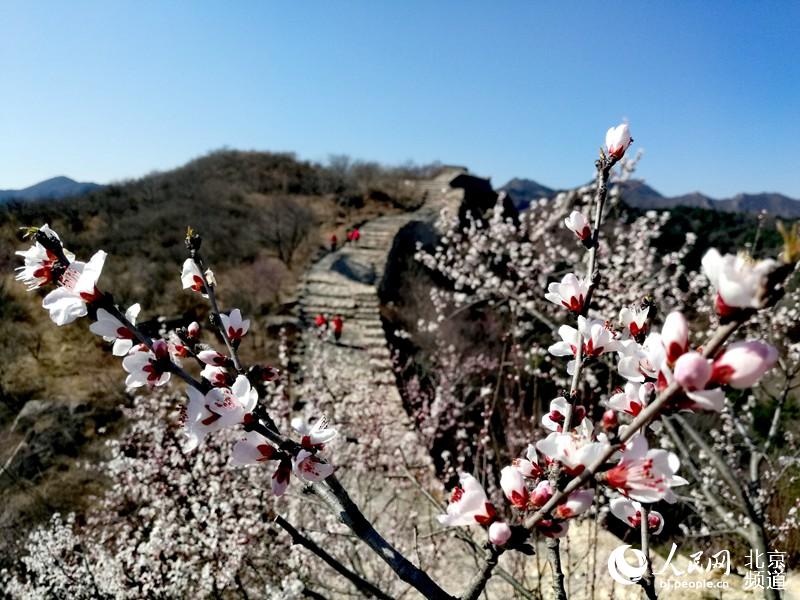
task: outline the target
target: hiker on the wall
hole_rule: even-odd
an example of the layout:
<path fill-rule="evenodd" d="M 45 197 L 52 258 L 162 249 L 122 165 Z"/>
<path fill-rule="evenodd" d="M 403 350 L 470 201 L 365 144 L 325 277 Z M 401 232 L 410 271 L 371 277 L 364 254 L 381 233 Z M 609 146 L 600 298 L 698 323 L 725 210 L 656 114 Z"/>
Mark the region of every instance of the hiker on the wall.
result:
<path fill-rule="evenodd" d="M 352 243 L 358 243 L 358 242 L 360 238 L 360 233 L 358 229 L 359 228 L 353 228 L 352 230 L 348 232 L 348 240 Z"/>
<path fill-rule="evenodd" d="M 341 316 L 337 314 L 332 321 L 334 337 L 337 343 L 339 342 L 342 334 L 343 326 L 343 320 Z"/>
<path fill-rule="evenodd" d="M 328 330 L 328 321 L 324 314 L 318 314 L 315 318 L 315 324 L 317 332 L 318 337 L 322 338 Z"/>

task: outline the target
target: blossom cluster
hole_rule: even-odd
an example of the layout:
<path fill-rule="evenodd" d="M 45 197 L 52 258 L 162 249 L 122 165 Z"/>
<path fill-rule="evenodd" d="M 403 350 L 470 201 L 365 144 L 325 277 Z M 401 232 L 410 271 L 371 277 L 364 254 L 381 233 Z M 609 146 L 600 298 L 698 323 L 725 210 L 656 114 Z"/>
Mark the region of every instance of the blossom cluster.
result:
<path fill-rule="evenodd" d="M 670 398 L 650 420 L 652 429 L 659 431 L 658 419 L 675 411 L 722 411 L 725 405 L 725 388 L 750 389 L 775 365 L 779 352 L 761 339 L 730 343 L 710 357 L 692 347 L 688 321 L 680 311 L 669 312 L 659 332 L 654 326 L 655 308 L 652 301 L 621 307 L 616 321 L 608 318 L 588 304 L 595 287 L 594 264 L 598 241 L 587 218 L 575 209 L 562 222 L 589 251 L 589 271 L 584 277 L 570 271 L 548 286 L 544 299 L 576 318 L 577 327 L 564 324 L 555 331 L 559 339 L 547 349 L 553 357 L 569 357 L 565 370 L 573 381 L 570 393 L 553 400 L 541 423 L 551 433 L 534 444 L 529 444 L 524 457 L 501 469 L 500 484 L 508 502 L 520 517 L 544 508 L 562 485 L 564 476 L 575 477 L 590 469 L 601 484 L 622 494 L 612 501 L 612 513 L 634 528 L 642 521 L 641 503 L 676 502 L 674 488 L 688 483 L 678 473 L 680 461 L 676 453 L 660 448 L 650 448 L 645 430 L 626 434 L 627 422 L 635 418 L 661 393 Z M 715 290 L 714 307 L 723 324 L 765 306 L 772 289 L 769 277 L 779 268 L 777 261 L 724 256 L 712 248 L 704 256 L 701 267 Z M 512 534 L 475 478 L 463 472 L 442 522 L 449 525 L 478 524 L 489 528 L 489 541 L 502 546 Z M 608 396 L 603 417 L 594 423 L 579 403 L 576 385 L 581 369 L 594 363 L 604 362 L 626 384 Z M 539 532 L 550 538 L 565 535 L 570 520 L 588 510 L 594 500 L 594 489 L 578 489 L 566 495 L 535 524 Z M 607 147 L 609 157 L 620 159 L 630 141 L 626 126 L 623 134 L 610 129 Z M 665 521 L 658 512 L 651 511 L 647 517 L 649 530 L 660 533 Z M 424 255 L 419 257 L 430 266 L 441 268 L 444 264 Z M 466 285 L 461 271 L 455 280 L 456 294 Z M 610 448 L 619 438 L 624 439 L 615 453 Z M 491 284 L 495 294 L 503 286 Z M 605 463 L 609 454 L 614 462 Z"/>
<path fill-rule="evenodd" d="M 245 372 L 237 361 L 236 350 L 251 326 L 236 307 L 225 314 L 217 311 L 216 299 L 212 300 L 213 319 L 228 350 L 226 354 L 201 341 L 201 327 L 196 321 L 159 339 L 150 339 L 135 327 L 142 308 L 135 303 L 122 314 L 111 298 L 97 287 L 107 254 L 100 250 L 86 263 L 75 260 L 75 256 L 64 248 L 57 233 L 46 224 L 32 231 L 34 242 L 28 250 L 16 252 L 24 258 L 24 265 L 18 268 L 17 278 L 31 291 L 46 285 L 53 288 L 44 298 L 42 303 L 56 325 L 62 326 L 86 316 L 92 319 L 90 331 L 113 344 L 112 353 L 121 358 L 128 388 L 165 386 L 176 373 L 189 383 L 187 390 L 188 401 L 181 418 L 186 437 L 185 450 L 190 452 L 200 446 L 209 434 L 233 427 L 245 428 L 248 432 L 233 446 L 231 461 L 233 465 L 273 463 L 272 490 L 277 497 L 284 493 L 294 472 L 304 482 L 320 481 L 333 474 L 333 467 L 318 456 L 327 442 L 336 437 L 336 431 L 328 427 L 324 419 L 317 419 L 313 426 L 300 419 L 293 420 L 292 425 L 302 441 L 277 448 L 274 439 L 282 439 L 279 432 L 272 431 L 273 441 L 254 428 L 260 422 L 255 413 L 259 399 L 258 386 L 275 378 L 274 368 L 262 367 Z M 201 270 L 194 255 L 184 262 L 180 276 L 183 288 L 209 299 L 213 299 L 216 280 L 211 269 Z M 183 362 L 189 360 L 202 367 L 197 380 L 183 371 Z"/>

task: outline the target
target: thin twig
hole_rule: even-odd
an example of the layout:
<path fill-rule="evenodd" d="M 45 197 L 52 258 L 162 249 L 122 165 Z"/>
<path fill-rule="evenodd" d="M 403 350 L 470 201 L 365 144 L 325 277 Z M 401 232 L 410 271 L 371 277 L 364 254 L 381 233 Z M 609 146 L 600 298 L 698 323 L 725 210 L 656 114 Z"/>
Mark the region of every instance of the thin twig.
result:
<path fill-rule="evenodd" d="M 244 373 L 237 350 L 232 343 L 222 322 L 221 315 L 216 298 L 215 291 L 215 285 L 208 282 L 205 274 L 207 270 L 205 263 L 199 250 L 189 248 L 192 256 L 201 272 L 204 290 L 211 306 L 214 317 L 214 324 L 218 329 L 225 343 L 235 368 L 238 373 Z"/>
<path fill-rule="evenodd" d="M 347 526 L 381 558 L 388 564 L 401 580 L 411 585 L 425 597 L 434 600 L 455 600 L 431 579 L 429 575 L 415 566 L 379 534 L 351 499 L 335 475 L 331 475 L 320 484 L 308 486 L 308 490 L 318 496 L 338 517 L 341 522 Z"/>
<path fill-rule="evenodd" d="M 641 545 L 641 552 L 643 553 L 645 562 L 645 570 L 639 582 L 647 596 L 648 600 L 656 600 L 657 596 L 655 586 L 655 579 L 653 573 L 649 549 L 649 533 L 648 514 L 645 506 L 641 504 L 640 512 L 641 524 L 640 522 Z"/>
<path fill-rule="evenodd" d="M 324 550 L 311 539 L 305 536 L 281 516 L 277 516 L 274 522 L 283 529 L 291 536 L 293 544 L 301 545 L 313 553 L 337 572 L 348 580 L 360 591 L 367 597 L 377 598 L 381 600 L 392 600 L 392 597 L 384 593 L 375 586 L 347 568 L 340 562 Z"/>
<path fill-rule="evenodd" d="M 564 585 L 564 577 L 559 549 L 559 540 L 554 538 L 548 538 L 546 545 L 548 553 L 548 560 L 551 566 L 553 573 L 553 580 L 552 585 L 554 596 L 557 600 L 567 600 L 567 596 Z"/>
<path fill-rule="evenodd" d="M 607 159 L 603 158 L 597 161 L 597 186 L 595 194 L 595 211 L 591 243 L 588 255 L 587 277 L 589 281 L 589 286 L 581 308 L 580 315 L 585 317 L 588 312 L 594 290 L 599 280 L 599 267 L 597 263 L 597 253 L 603 212 L 607 196 L 609 174 L 617 160 L 613 158 Z M 575 355 L 575 364 L 571 383 L 570 392 L 564 417 L 563 432 L 569 432 L 571 428 L 573 406 L 577 393 L 583 361 L 582 350 L 584 340 L 580 328 L 578 328 Z"/>

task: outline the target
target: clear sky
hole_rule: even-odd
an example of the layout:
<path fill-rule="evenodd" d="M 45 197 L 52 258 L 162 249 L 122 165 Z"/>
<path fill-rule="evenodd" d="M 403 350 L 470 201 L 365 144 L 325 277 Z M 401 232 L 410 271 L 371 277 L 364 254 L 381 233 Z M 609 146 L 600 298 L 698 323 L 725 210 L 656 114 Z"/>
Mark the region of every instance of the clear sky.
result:
<path fill-rule="evenodd" d="M 0 188 L 23 187 L 56 174 L 103 183 L 171 168 L 218 147 L 294 151 L 304 158 L 323 160 L 335 152 L 392 163 L 436 161 L 466 165 L 500 185 L 513 176 L 529 177 L 552 187 L 572 186 L 590 178 L 597 149 L 608 126 L 628 118 L 637 146 L 647 150 L 638 173 L 666 195 L 700 190 L 719 198 L 739 192 L 777 191 L 800 197 L 800 1 L 539 2 L 400 1 L 200 2 L 57 2 L 10 0 L 0 3 Z"/>

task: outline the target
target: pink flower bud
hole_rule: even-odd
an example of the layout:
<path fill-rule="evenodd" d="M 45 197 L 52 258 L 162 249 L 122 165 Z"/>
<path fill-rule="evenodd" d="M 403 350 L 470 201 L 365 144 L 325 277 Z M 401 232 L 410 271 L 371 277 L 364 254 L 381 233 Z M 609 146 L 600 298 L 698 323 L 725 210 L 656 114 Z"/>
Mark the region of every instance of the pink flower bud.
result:
<path fill-rule="evenodd" d="M 664 520 L 662 516 L 659 512 L 655 511 L 650 511 L 647 516 L 648 526 L 649 531 L 655 535 L 659 534 L 662 530 L 664 525 Z"/>
<path fill-rule="evenodd" d="M 666 351 L 669 364 L 674 364 L 680 356 L 688 351 L 688 324 L 683 314 L 676 311 L 670 313 L 666 318 L 661 333 L 662 341 Z"/>
<path fill-rule="evenodd" d="M 213 350 L 206 350 L 198 353 L 197 358 L 204 363 L 208 365 L 217 366 L 224 366 L 227 360 L 227 357 Z"/>
<path fill-rule="evenodd" d="M 722 354 L 714 361 L 712 378 L 716 383 L 727 384 L 737 389 L 744 389 L 754 386 L 767 371 L 773 367 L 778 358 L 778 351 L 770 345 L 759 341 L 747 341 L 734 343 L 727 347 Z"/>
<path fill-rule="evenodd" d="M 512 466 L 506 466 L 501 471 L 500 485 L 510 503 L 517 508 L 523 509 L 527 506 L 529 494 L 521 472 L 516 468 Z"/>
<path fill-rule="evenodd" d="M 512 534 L 510 527 L 504 522 L 493 522 L 489 528 L 489 539 L 492 544 L 501 546 L 507 543 Z"/>
<path fill-rule="evenodd" d="M 615 428 L 618 424 L 618 420 L 617 416 L 616 411 L 612 409 L 608 409 L 603 413 L 601 422 L 604 430 L 610 430 Z"/>
<path fill-rule="evenodd" d="M 621 159 L 627 149 L 633 141 L 627 123 L 610 128 L 606 135 L 606 145 L 609 156 L 618 160 Z"/>
<path fill-rule="evenodd" d="M 585 216 L 580 211 L 572 211 L 568 218 L 565 219 L 565 223 L 567 228 L 574 232 L 581 241 L 585 241 L 591 237 L 591 228 Z"/>
<path fill-rule="evenodd" d="M 197 338 L 200 332 L 200 327 L 198 323 L 194 321 L 187 326 L 187 336 L 192 339 Z"/>
<path fill-rule="evenodd" d="M 553 490 L 549 480 L 544 480 L 539 483 L 530 495 L 530 502 L 536 507 L 542 507 L 553 495 Z"/>
<path fill-rule="evenodd" d="M 685 390 L 690 391 L 703 390 L 711 377 L 712 369 L 710 361 L 697 352 L 689 352 L 680 356 L 675 365 L 674 372 L 675 378 L 678 382 Z"/>

